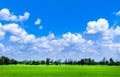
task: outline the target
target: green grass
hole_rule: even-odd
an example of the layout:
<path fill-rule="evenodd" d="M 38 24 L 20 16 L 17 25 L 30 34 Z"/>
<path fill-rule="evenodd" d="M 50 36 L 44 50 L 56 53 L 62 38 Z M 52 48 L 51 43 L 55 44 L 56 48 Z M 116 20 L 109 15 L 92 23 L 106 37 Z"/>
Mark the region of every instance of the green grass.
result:
<path fill-rule="evenodd" d="M 4 66 L 0 66 L 0 77 L 120 77 L 120 66 L 79 66 L 75 65 L 77 66 L 73 65 L 74 66 L 66 65 L 57 66 L 51 65 L 50 66 L 42 65 L 37 66 L 31 65 L 2 65 Z"/>

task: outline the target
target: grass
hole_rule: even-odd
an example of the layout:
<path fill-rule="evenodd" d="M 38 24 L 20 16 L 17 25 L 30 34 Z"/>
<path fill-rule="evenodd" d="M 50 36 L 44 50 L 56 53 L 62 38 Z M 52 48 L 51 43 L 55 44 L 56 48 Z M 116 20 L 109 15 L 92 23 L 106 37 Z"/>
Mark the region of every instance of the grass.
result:
<path fill-rule="evenodd" d="M 82 66 L 72 65 L 74 66 L 66 65 L 56 66 L 52 65 L 48 66 L 44 65 L 40 65 L 36 66 L 32 65 L 4 65 L 0 66 L 0 77 L 120 77 L 120 66 Z"/>

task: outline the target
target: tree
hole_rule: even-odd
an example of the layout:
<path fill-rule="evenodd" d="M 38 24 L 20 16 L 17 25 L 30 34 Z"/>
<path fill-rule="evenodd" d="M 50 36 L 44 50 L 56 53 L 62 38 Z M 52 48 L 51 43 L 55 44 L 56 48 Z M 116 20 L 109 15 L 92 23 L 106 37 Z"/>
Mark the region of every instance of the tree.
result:
<path fill-rule="evenodd" d="M 32 63 L 32 65 L 39 65 L 41 63 L 38 59 L 37 61 L 33 60 Z"/>
<path fill-rule="evenodd" d="M 104 57 L 102 61 L 98 62 L 102 65 L 105 65 L 106 63 L 106 58 Z"/>
<path fill-rule="evenodd" d="M 17 61 L 13 59 L 11 59 L 10 62 L 10 64 L 16 64 L 14 65 L 18 64 L 18 61 Z"/>
<path fill-rule="evenodd" d="M 0 56 L 0 65 L 4 65 L 5 63 L 3 55 L 1 58 Z"/>
<path fill-rule="evenodd" d="M 50 58 L 46 58 L 46 65 L 49 65 L 50 63 Z"/>
<path fill-rule="evenodd" d="M 118 61 L 113 64 L 118 66 L 119 64 L 120 66 L 120 62 Z"/>
<path fill-rule="evenodd" d="M 41 60 L 41 63 L 42 65 L 46 63 L 45 62 L 44 60 Z"/>
<path fill-rule="evenodd" d="M 7 65 L 10 64 L 10 59 L 8 57 L 2 56 L 0 59 L 0 65 L 5 65 L 3 64 Z"/>
<path fill-rule="evenodd" d="M 61 64 L 61 60 L 59 60 L 61 59 L 57 60 L 53 63 L 56 65 L 57 65 Z"/>
<path fill-rule="evenodd" d="M 53 60 L 50 60 L 50 63 L 51 65 L 55 63 L 54 62 Z"/>
<path fill-rule="evenodd" d="M 105 63 L 107 66 L 109 63 L 109 61 L 107 59 Z"/>
<path fill-rule="evenodd" d="M 64 62 L 64 64 L 67 64 L 72 65 L 74 63 L 72 59 L 66 59 Z"/>
<path fill-rule="evenodd" d="M 114 65 L 114 61 L 111 57 L 109 60 L 110 61 L 110 65 Z"/>
<path fill-rule="evenodd" d="M 97 64 L 94 60 L 93 58 L 91 61 L 91 65 L 93 65 Z"/>
<path fill-rule="evenodd" d="M 65 59 L 64 64 L 67 64 L 67 59 Z"/>
<path fill-rule="evenodd" d="M 82 65 L 86 64 L 85 63 L 84 59 L 81 59 L 80 64 Z"/>
<path fill-rule="evenodd" d="M 58 65 L 58 62 L 56 61 L 53 63 L 56 65 Z"/>

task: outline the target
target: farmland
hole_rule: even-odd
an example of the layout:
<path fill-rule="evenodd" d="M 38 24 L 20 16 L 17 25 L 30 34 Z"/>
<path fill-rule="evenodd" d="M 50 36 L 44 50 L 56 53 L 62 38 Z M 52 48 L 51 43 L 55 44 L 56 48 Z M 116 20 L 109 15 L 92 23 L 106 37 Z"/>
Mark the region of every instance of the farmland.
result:
<path fill-rule="evenodd" d="M 119 77 L 120 75 L 120 66 L 102 66 L 98 65 L 90 66 L 84 65 L 86 66 L 72 65 L 61 65 L 55 66 L 57 65 L 48 65 L 50 66 L 44 65 L 1 65 L 0 68 L 0 77 Z"/>

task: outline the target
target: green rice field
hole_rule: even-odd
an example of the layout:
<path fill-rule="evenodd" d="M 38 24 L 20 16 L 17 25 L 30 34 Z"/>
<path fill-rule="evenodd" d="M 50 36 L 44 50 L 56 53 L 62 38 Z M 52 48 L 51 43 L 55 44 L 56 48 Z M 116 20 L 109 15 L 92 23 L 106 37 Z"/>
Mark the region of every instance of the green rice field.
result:
<path fill-rule="evenodd" d="M 86 66 L 70 65 L 61 65 L 57 66 L 53 65 L 48 66 L 46 65 L 35 65 L 37 66 L 33 65 L 1 65 L 0 68 L 0 77 L 120 77 L 120 66 Z"/>

